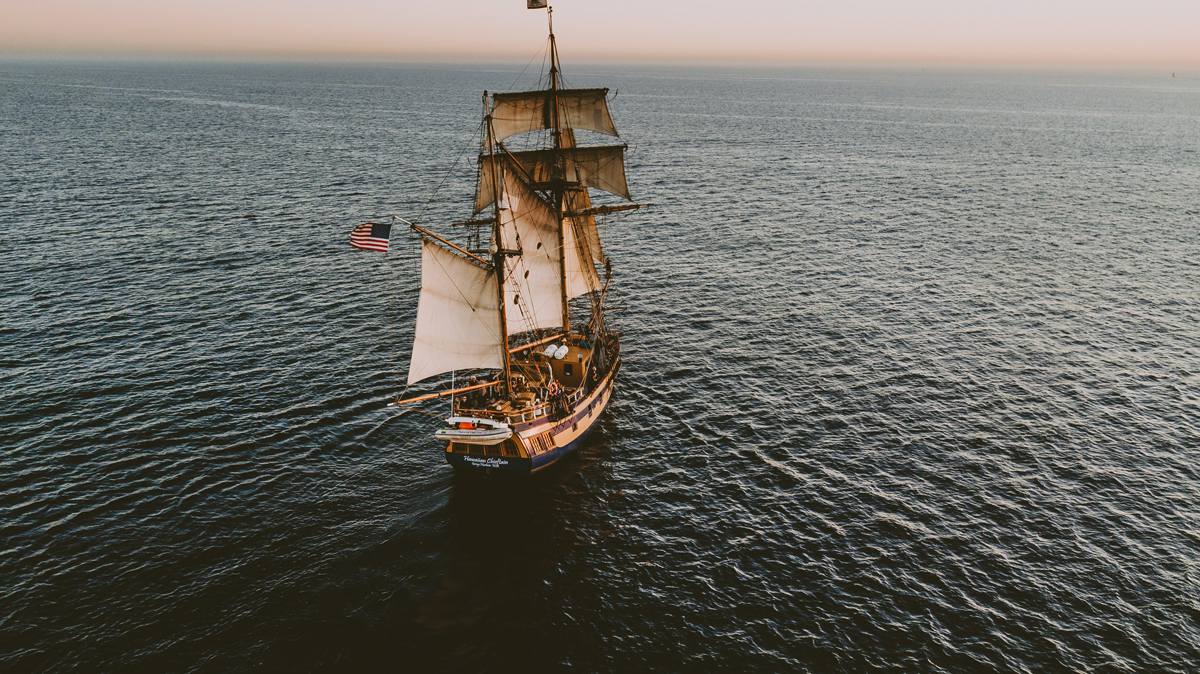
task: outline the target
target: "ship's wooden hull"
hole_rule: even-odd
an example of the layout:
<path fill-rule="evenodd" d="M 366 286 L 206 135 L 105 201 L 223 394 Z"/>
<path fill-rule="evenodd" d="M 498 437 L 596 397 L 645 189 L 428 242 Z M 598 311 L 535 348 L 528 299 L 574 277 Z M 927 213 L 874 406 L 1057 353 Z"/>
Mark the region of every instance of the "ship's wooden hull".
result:
<path fill-rule="evenodd" d="M 589 392 L 570 402 L 568 414 L 550 414 L 529 420 L 512 422 L 513 436 L 502 444 L 492 447 L 453 442 L 448 444 L 445 454 L 446 461 L 457 468 L 483 472 L 496 471 L 517 474 L 531 474 L 545 469 L 559 461 L 581 446 L 609 403 L 621 362 L 618 356 L 606 376 Z"/>

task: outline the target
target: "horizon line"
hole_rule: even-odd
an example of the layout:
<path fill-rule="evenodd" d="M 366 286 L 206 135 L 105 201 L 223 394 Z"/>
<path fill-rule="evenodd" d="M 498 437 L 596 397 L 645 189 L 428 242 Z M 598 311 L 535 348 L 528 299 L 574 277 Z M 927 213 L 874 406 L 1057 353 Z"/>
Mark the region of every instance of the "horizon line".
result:
<path fill-rule="evenodd" d="M 1043 56 L 1014 57 L 905 55 L 728 55 L 711 56 L 691 55 L 670 56 L 649 54 L 621 56 L 589 54 L 576 54 L 572 62 L 579 65 L 711 66 L 745 67 L 754 66 L 977 69 L 1041 69 L 1151 71 L 1166 70 L 1177 74 L 1200 68 L 1200 58 L 1195 62 L 1171 63 L 1159 58 L 1131 60 L 1076 57 L 1050 58 Z M 513 54 L 463 53 L 412 53 L 356 51 L 246 50 L 137 50 L 115 49 L 68 50 L 0 49 L 0 61 L 160 61 L 164 62 L 365 63 L 493 65 L 521 67 L 533 61 Z"/>

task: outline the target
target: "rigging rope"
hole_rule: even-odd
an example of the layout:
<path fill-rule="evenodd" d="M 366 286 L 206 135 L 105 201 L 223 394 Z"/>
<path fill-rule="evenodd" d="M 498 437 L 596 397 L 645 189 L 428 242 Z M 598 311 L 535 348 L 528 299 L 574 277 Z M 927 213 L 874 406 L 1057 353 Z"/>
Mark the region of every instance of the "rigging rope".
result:
<path fill-rule="evenodd" d="M 442 270 L 445 276 L 459 293 L 463 300 L 472 310 L 478 316 L 478 311 L 459 286 L 451 274 L 439 260 L 433 258 L 434 260 Z M 484 326 L 492 337 L 498 340 L 501 339 L 494 330 L 485 322 L 477 316 L 477 320 Z M 451 255 L 459 256 L 449 251 Z M 488 308 L 485 305 L 484 309 Z"/>
<path fill-rule="evenodd" d="M 545 65 L 545 54 L 548 48 L 549 42 L 547 41 L 543 47 L 533 55 L 527 64 L 508 87 L 509 90 L 512 90 L 520 79 L 528 69 L 531 64 L 539 55 L 543 55 L 543 61 L 542 70 L 544 73 Z M 539 82 L 541 78 L 541 74 L 539 74 Z"/>
<path fill-rule="evenodd" d="M 434 189 L 414 220 L 414 222 L 420 222 L 422 217 L 436 198 L 438 193 L 453 173 L 459 162 L 471 146 L 480 144 L 475 140 L 482 135 L 482 125 L 478 131 L 471 136 L 469 143 L 462 149 L 450 167 L 444 175 L 441 181 Z M 389 300 L 388 312 L 390 316 L 394 310 L 395 298 L 395 271 L 391 261 L 391 245 L 389 245 L 389 251 L 387 255 L 389 274 L 388 288 L 387 292 Z M 401 359 L 399 341 L 392 340 L 396 346 L 393 350 L 393 372 L 398 372 Z M 409 385 L 406 385 L 403 391 L 397 395 L 397 401 L 408 391 Z M 393 228 L 398 217 L 392 214 L 392 222 Z"/>
<path fill-rule="evenodd" d="M 442 179 L 416 217 L 413 222 L 418 224 L 422 217 L 434 200 L 438 192 L 444 185 L 470 146 L 479 144 L 475 140 L 476 137 L 480 136 L 482 132 L 482 128 L 472 135 L 470 144 L 462 149 Z"/>

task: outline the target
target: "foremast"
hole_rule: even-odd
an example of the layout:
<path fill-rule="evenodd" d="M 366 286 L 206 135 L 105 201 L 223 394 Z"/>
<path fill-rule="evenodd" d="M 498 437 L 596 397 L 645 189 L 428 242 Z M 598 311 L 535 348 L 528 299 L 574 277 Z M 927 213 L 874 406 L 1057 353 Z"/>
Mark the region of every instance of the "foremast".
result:
<path fill-rule="evenodd" d="M 501 344 L 502 378 L 505 395 L 511 395 L 511 355 L 509 349 L 507 311 L 504 288 L 505 268 L 504 260 L 506 252 L 501 244 L 501 208 L 499 178 L 496 162 L 495 142 L 491 120 L 491 116 L 488 111 L 488 93 L 485 89 L 483 96 L 484 120 L 487 148 L 491 158 L 492 170 L 493 210 L 492 241 L 496 244 L 489 247 L 492 257 L 492 268 L 497 280 L 497 295 L 500 309 L 499 313 Z"/>

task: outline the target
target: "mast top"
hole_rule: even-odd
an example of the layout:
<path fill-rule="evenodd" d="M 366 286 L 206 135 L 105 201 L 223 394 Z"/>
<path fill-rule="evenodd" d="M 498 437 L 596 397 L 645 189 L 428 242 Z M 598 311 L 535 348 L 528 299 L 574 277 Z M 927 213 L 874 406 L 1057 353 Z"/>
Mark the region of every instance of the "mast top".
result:
<path fill-rule="evenodd" d="M 551 83 L 553 90 L 558 88 L 556 75 L 559 69 L 559 62 L 557 53 L 556 42 L 553 30 L 552 14 L 553 10 L 551 6 L 547 5 L 547 12 L 549 29 L 550 55 L 551 62 L 550 67 Z"/>

